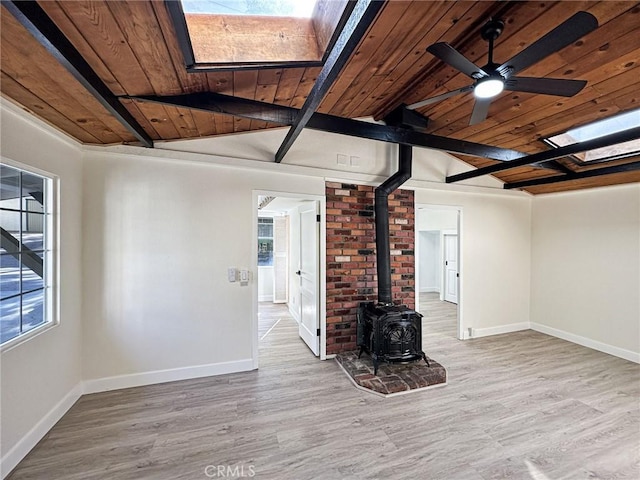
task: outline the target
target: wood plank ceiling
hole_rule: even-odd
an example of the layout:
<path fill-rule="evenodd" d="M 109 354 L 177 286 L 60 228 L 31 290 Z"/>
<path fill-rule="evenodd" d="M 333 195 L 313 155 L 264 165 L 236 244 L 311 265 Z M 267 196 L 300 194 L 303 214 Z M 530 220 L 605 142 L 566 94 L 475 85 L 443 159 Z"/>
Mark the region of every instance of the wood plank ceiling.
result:
<path fill-rule="evenodd" d="M 577 95 L 569 98 L 504 91 L 492 104 L 486 121 L 469 127 L 473 93 L 456 96 L 418 110 L 430 119 L 427 133 L 533 153 L 548 149 L 540 139 L 592 121 L 640 107 L 640 4 L 626 1 L 497 2 L 475 1 L 437 2 L 395 0 L 387 3 L 321 104 L 318 112 L 350 118 L 365 117 L 382 118 L 400 104 L 408 104 L 467 85 L 470 80 L 425 51 L 434 42 L 447 42 L 471 60 L 483 66 L 487 53 L 487 43 L 480 38 L 479 29 L 491 16 L 503 19 L 506 29 L 496 43 L 495 56 L 498 62 L 510 58 L 578 11 L 588 11 L 598 19 L 599 29 L 523 71 L 522 75 L 588 80 L 587 86 Z M 173 95 L 207 91 L 301 108 L 322 67 L 187 73 L 166 4 L 160 1 L 39 1 L 38 3 L 116 96 Z M 87 144 L 133 143 L 137 140 L 2 7 L 1 18 L 1 93 L 66 133 Z M 264 122 L 145 102 L 120 99 L 153 140 L 184 139 L 229 134 L 278 126 Z M 531 194 L 640 181 L 639 170 L 528 188 Z M 502 181 L 512 182 L 550 175 L 553 171 L 527 166 L 494 174 Z M 603 165 L 580 166 L 567 158 L 559 161 L 572 171 L 599 168 Z M 461 159 L 478 168 L 496 161 L 459 155 Z M 638 156 L 611 162 L 606 166 L 639 161 Z"/>

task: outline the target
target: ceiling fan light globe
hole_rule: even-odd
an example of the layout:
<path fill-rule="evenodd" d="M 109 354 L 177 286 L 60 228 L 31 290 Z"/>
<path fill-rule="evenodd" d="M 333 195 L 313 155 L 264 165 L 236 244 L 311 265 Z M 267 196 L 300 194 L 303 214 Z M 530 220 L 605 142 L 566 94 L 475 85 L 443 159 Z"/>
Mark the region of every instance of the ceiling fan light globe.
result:
<path fill-rule="evenodd" d="M 492 98 L 496 96 L 501 93 L 504 89 L 504 83 L 502 80 L 494 78 L 490 78 L 479 82 L 474 88 L 474 95 L 478 98 Z"/>

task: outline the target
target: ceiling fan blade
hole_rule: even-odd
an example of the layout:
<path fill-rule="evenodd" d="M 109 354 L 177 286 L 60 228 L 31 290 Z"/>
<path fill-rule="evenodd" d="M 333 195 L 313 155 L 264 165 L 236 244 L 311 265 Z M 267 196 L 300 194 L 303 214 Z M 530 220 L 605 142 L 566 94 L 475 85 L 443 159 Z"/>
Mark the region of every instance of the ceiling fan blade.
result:
<path fill-rule="evenodd" d="M 487 76 L 488 74 L 453 48 L 452 46 L 445 42 L 439 42 L 429 46 L 426 50 L 446 63 L 468 76 L 475 79 L 479 77 Z"/>
<path fill-rule="evenodd" d="M 469 125 L 474 125 L 479 123 L 485 120 L 487 116 L 488 112 L 492 99 L 490 98 L 480 99 L 482 98 L 477 98 L 475 102 Z"/>
<path fill-rule="evenodd" d="M 414 110 L 440 101 L 465 92 L 473 90 L 473 85 L 469 85 L 464 87 L 436 96 L 414 103 L 407 106 L 406 108 L 410 110 Z"/>
<path fill-rule="evenodd" d="M 525 92 L 552 95 L 568 97 L 574 96 L 586 86 L 587 81 L 579 80 L 548 78 L 516 77 L 512 77 L 505 83 L 505 89 L 512 91 Z"/>
<path fill-rule="evenodd" d="M 498 69 L 501 75 L 507 77 L 515 74 L 538 62 L 544 58 L 569 45 L 580 38 L 594 30 L 598 27 L 598 21 L 593 15 L 587 12 L 580 11 L 542 37 L 508 61 L 503 63 Z"/>

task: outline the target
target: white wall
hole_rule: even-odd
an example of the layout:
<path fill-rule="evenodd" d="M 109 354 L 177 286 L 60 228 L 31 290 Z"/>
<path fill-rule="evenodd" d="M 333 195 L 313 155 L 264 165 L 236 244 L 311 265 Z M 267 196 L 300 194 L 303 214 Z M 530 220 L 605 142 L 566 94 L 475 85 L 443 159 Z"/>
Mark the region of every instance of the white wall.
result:
<path fill-rule="evenodd" d="M 425 205 L 436 205 L 457 206 L 462 208 L 461 225 L 460 306 L 464 329 L 473 328 L 478 336 L 528 328 L 529 319 L 531 228 L 531 200 L 528 196 L 476 193 L 455 191 L 418 189 L 415 193 L 415 201 L 418 207 Z"/>
<path fill-rule="evenodd" d="M 458 211 L 452 208 L 440 209 L 434 207 L 420 207 L 416 213 L 416 228 L 421 231 L 428 230 L 428 231 L 457 230 L 458 226 Z"/>
<path fill-rule="evenodd" d="M 2 352 L 0 359 L 1 448 L 3 477 L 24 456 L 80 395 L 81 369 L 81 264 L 82 239 L 81 235 L 82 173 L 81 153 L 78 145 L 41 126 L 40 122 L 29 120 L 15 107 L 3 101 L 1 110 L 1 153 L 3 157 L 56 175 L 59 179 L 59 195 L 60 207 L 58 211 L 59 229 L 60 280 L 59 325 L 46 331 L 7 351 Z"/>
<path fill-rule="evenodd" d="M 324 179 L 289 175 L 283 166 L 276 173 L 176 160 L 158 160 L 143 156 L 111 154 L 99 150 L 87 155 L 85 167 L 84 224 L 85 243 L 84 256 L 84 312 L 85 322 L 83 375 L 91 389 L 110 388 L 155 378 L 152 372 L 172 370 L 177 376 L 214 373 L 252 368 L 252 289 L 227 281 L 227 267 L 245 267 L 257 273 L 252 261 L 255 256 L 253 189 L 324 195 Z M 91 382 L 106 377 L 117 378 Z"/>
<path fill-rule="evenodd" d="M 419 256 L 418 261 L 418 283 L 417 288 L 419 292 L 440 292 L 441 286 L 441 278 L 440 271 L 441 267 L 440 234 L 438 231 L 418 231 L 418 237 L 419 247 L 417 251 Z"/>
<path fill-rule="evenodd" d="M 640 362 L 640 184 L 621 186 L 536 197 L 533 204 L 531 319 L 535 328 Z"/>
<path fill-rule="evenodd" d="M 258 301 L 263 302 L 272 302 L 274 293 L 274 266 L 257 266 L 258 284 Z"/>

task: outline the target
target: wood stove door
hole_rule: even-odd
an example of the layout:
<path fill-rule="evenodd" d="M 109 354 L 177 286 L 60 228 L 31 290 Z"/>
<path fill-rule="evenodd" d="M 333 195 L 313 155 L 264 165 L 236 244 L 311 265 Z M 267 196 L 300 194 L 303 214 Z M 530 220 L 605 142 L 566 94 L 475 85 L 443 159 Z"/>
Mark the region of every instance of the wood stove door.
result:
<path fill-rule="evenodd" d="M 318 201 L 313 201 L 307 206 L 300 208 L 300 268 L 299 272 L 301 297 L 300 302 L 301 310 L 299 330 L 299 334 L 315 355 L 319 355 L 319 343 L 320 338 L 318 334 L 319 326 L 319 284 L 318 280 L 319 264 L 319 223 L 317 218 L 318 212 Z"/>

